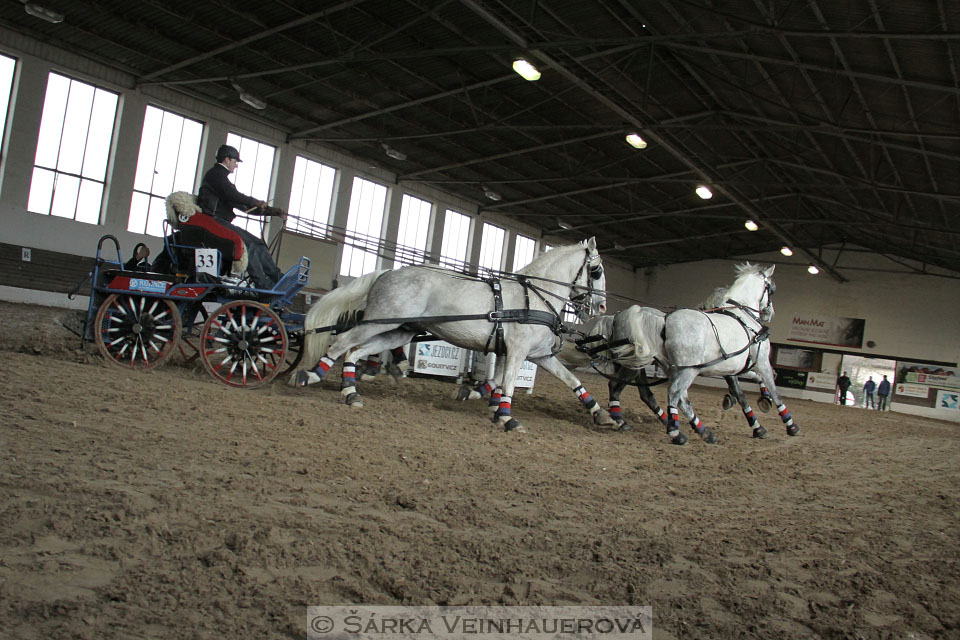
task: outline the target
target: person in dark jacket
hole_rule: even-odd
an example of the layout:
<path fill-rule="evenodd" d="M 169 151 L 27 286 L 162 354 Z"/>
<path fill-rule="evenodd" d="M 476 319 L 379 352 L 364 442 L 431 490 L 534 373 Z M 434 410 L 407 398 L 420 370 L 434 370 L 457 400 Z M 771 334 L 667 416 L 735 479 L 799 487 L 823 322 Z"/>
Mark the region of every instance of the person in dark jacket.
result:
<path fill-rule="evenodd" d="M 864 396 L 864 408 L 875 408 L 874 396 L 874 392 L 876 388 L 876 383 L 872 380 L 872 376 L 870 376 L 865 384 L 863 388 Z"/>
<path fill-rule="evenodd" d="M 124 264 L 124 269 L 128 271 L 140 271 L 149 272 L 151 269 L 151 265 L 148 259 L 150 255 L 150 249 L 143 243 L 139 243 L 135 246 L 132 257 Z"/>
<path fill-rule="evenodd" d="M 839 398 L 841 405 L 845 405 L 847 392 L 850 387 L 852 383 L 845 370 L 842 375 L 838 380 L 837 384 L 839 388 L 840 392 Z"/>
<path fill-rule="evenodd" d="M 879 411 L 888 410 L 887 401 L 888 396 L 890 395 L 891 387 L 890 383 L 886 375 L 883 375 L 883 379 L 880 383 L 877 390 L 878 399 L 877 408 Z"/>
<path fill-rule="evenodd" d="M 202 212 L 212 216 L 225 226 L 231 229 L 242 237 L 247 248 L 248 260 L 247 270 L 255 286 L 262 289 L 272 289 L 283 274 L 277 266 L 268 249 L 261 239 L 242 228 L 231 223 L 236 216 L 234 209 L 240 209 L 247 213 L 264 216 L 273 215 L 282 215 L 282 212 L 275 214 L 270 212 L 266 203 L 241 193 L 228 178 L 241 160 L 237 149 L 229 145 L 221 145 L 217 151 L 216 158 L 217 163 L 206 172 L 202 180 L 198 193 L 197 203 Z"/>

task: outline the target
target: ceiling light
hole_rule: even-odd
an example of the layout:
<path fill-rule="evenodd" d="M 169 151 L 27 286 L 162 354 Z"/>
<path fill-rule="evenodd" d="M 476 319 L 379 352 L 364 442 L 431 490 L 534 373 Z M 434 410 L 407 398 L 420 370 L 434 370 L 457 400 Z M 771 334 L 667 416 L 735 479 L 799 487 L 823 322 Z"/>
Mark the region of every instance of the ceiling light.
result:
<path fill-rule="evenodd" d="M 745 228 L 750 231 L 757 231 L 759 227 L 758 226 L 756 222 L 752 220 L 747 220 L 744 224 Z"/>
<path fill-rule="evenodd" d="M 267 103 L 260 98 L 244 90 L 239 84 L 231 81 L 231 85 L 238 93 L 240 100 L 253 108 L 260 110 L 267 108 Z"/>
<path fill-rule="evenodd" d="M 502 198 L 501 194 L 487 186 L 483 184 L 480 184 L 485 196 L 489 199 L 493 201 L 500 201 Z"/>
<path fill-rule="evenodd" d="M 395 149 L 386 143 L 380 142 L 386 155 L 391 158 L 399 161 L 403 161 L 407 159 L 407 155 L 400 151 Z"/>
<path fill-rule="evenodd" d="M 514 61 L 512 66 L 515 72 L 528 81 L 535 81 L 540 79 L 541 74 L 536 67 L 525 59 L 520 58 Z"/>
<path fill-rule="evenodd" d="M 818 267 L 812 264 L 808 266 L 807 270 L 809 274 L 815 275 L 819 274 L 820 271 Z"/>
<path fill-rule="evenodd" d="M 61 23 L 64 19 L 64 15 L 41 5 L 31 2 L 27 2 L 24 6 L 26 12 L 30 15 L 54 24 Z"/>
<path fill-rule="evenodd" d="M 696 188 L 696 193 L 700 198 L 705 200 L 709 199 L 713 197 L 712 191 L 708 187 L 701 185 Z"/>
<path fill-rule="evenodd" d="M 572 230 L 573 226 L 563 220 L 558 218 L 557 222 L 560 228 L 566 230 Z"/>
<path fill-rule="evenodd" d="M 626 142 L 633 147 L 638 149 L 642 149 L 647 147 L 647 143 L 639 134 L 631 133 L 626 136 Z"/>
<path fill-rule="evenodd" d="M 780 250 L 780 253 L 784 255 L 785 256 L 792 256 L 793 252 L 791 248 L 787 246 L 783 246 Z"/>

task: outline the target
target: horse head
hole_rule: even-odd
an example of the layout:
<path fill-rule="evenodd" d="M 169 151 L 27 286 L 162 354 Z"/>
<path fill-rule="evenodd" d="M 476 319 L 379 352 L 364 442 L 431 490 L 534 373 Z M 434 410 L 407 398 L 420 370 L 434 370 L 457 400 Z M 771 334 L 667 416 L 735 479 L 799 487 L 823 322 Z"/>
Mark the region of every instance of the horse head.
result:
<path fill-rule="evenodd" d="M 753 265 L 748 262 L 737 267 L 738 276 L 727 292 L 727 298 L 741 305 L 745 309 L 756 314 L 761 322 L 770 322 L 775 314 L 772 300 L 776 287 L 772 279 L 775 264 L 765 269 L 757 265 Z"/>
<path fill-rule="evenodd" d="M 584 262 L 574 282 L 575 287 L 571 293 L 571 298 L 575 303 L 578 319 L 583 322 L 592 317 L 606 313 L 606 295 L 605 290 L 606 284 L 605 275 L 601 259 L 597 251 L 595 236 L 579 243 L 585 250 Z"/>

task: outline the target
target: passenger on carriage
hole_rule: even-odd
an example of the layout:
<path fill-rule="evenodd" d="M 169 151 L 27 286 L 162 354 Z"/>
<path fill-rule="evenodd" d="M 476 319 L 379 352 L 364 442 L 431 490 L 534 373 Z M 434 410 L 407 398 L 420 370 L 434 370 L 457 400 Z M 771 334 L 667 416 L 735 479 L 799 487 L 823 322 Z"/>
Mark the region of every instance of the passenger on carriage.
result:
<path fill-rule="evenodd" d="M 194 216 L 190 218 L 192 224 L 203 226 L 209 231 L 221 237 L 238 237 L 240 244 L 245 244 L 248 258 L 247 269 L 255 287 L 263 289 L 272 289 L 283 275 L 273 259 L 267 247 L 260 238 L 231 223 L 236 216 L 234 209 L 241 209 L 248 213 L 261 216 L 284 216 L 283 211 L 270 207 L 264 202 L 241 193 L 228 178 L 241 162 L 237 148 L 222 144 L 217 151 L 216 158 L 217 163 L 207 171 L 203 178 L 198 192 L 197 203 L 203 217 Z"/>
<path fill-rule="evenodd" d="M 124 263 L 124 269 L 128 271 L 142 271 L 147 272 L 151 271 L 151 265 L 148 259 L 150 255 L 150 249 L 143 243 L 138 243 L 134 248 L 132 257 L 128 261 Z"/>

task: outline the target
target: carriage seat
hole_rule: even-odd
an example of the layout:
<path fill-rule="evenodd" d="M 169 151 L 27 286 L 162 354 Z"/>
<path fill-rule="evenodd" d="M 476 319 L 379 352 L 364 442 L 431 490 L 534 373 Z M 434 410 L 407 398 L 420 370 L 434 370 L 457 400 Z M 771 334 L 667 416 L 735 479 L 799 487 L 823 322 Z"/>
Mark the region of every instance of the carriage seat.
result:
<path fill-rule="evenodd" d="M 166 199 L 167 221 L 174 231 L 169 235 L 167 243 L 170 248 L 170 261 L 177 269 L 194 271 L 195 248 L 216 248 L 221 254 L 221 266 L 219 275 L 242 274 L 246 269 L 248 261 L 248 250 L 240 235 L 211 216 L 203 213 L 197 205 L 193 195 L 186 192 L 173 192 Z"/>

